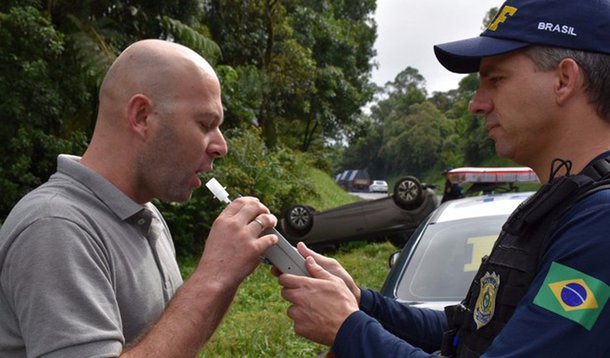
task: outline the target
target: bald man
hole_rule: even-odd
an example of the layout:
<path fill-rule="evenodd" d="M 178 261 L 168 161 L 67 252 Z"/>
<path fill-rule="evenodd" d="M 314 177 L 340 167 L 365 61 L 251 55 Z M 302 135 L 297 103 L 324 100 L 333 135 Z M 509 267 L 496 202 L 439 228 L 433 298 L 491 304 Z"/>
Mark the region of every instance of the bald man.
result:
<path fill-rule="evenodd" d="M 223 117 L 219 80 L 211 66 L 195 52 L 178 44 L 157 40 L 144 40 L 131 45 L 118 57 L 109 70 L 100 89 L 98 117 L 90 145 L 82 157 L 59 155 L 57 172 L 47 182 L 27 195 L 15 206 L 0 230 L 0 357 L 194 357 L 219 325 L 243 279 L 255 269 L 263 252 L 278 240 L 274 235 L 257 238 L 265 228 L 275 226 L 277 219 L 255 198 L 241 198 L 232 202 L 213 223 L 200 262 L 190 278 L 183 283 L 176 263 L 174 246 L 165 222 L 150 200 L 155 198 L 168 202 L 185 202 L 202 183 L 198 174 L 212 170 L 214 159 L 227 154 L 227 145 L 220 129 Z"/>

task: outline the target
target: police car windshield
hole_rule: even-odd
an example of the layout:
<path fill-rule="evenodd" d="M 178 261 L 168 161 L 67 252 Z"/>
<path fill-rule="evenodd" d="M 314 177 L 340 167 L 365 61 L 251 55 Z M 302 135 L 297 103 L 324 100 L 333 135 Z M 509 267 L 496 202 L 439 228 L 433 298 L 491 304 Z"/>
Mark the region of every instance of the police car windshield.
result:
<path fill-rule="evenodd" d="M 417 245 L 402 277 L 397 292 L 397 298 L 402 301 L 415 302 L 446 301 L 459 301 L 463 299 L 480 263 L 483 256 L 489 253 L 500 232 L 502 224 L 506 221 L 508 215 L 500 215 L 475 218 L 432 224 L 427 227 Z"/>

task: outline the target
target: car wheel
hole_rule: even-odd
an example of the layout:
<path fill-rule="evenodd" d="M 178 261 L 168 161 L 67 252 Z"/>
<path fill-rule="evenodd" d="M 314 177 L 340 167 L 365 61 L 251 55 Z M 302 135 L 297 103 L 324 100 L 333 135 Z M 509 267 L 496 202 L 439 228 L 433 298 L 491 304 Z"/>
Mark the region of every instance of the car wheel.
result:
<path fill-rule="evenodd" d="M 401 178 L 394 187 L 393 196 L 395 201 L 397 205 L 404 209 L 408 210 L 416 208 L 423 202 L 424 197 L 423 188 L 421 184 L 417 178 L 410 176 Z"/>
<path fill-rule="evenodd" d="M 302 234 L 306 232 L 311 228 L 313 223 L 312 208 L 302 205 L 294 205 L 286 211 L 284 218 L 288 224 L 290 228 L 298 233 Z"/>

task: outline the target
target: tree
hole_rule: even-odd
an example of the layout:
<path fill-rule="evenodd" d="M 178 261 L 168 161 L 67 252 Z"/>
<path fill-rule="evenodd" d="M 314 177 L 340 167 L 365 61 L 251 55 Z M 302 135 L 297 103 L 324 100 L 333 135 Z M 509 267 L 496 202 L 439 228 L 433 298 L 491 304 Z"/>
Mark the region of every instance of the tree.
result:
<path fill-rule="evenodd" d="M 394 81 L 388 82 L 383 88 L 379 89 L 378 95 L 380 99 L 371 109 L 370 117 L 361 117 L 355 121 L 356 125 L 346 127 L 352 129 L 346 132 L 348 138 L 349 146 L 345 153 L 344 161 L 353 165 L 359 164 L 360 168 L 366 168 L 372 173 L 380 177 L 388 175 L 404 167 L 405 163 L 401 161 L 403 157 L 401 150 L 412 150 L 404 145 L 409 144 L 404 141 L 407 135 L 401 132 L 405 129 L 404 122 L 406 117 L 414 112 L 411 106 L 426 101 L 425 80 L 418 70 L 408 67 L 397 75 Z"/>
<path fill-rule="evenodd" d="M 402 71 L 395 77 L 394 81 L 387 82 L 378 95 L 380 99 L 371 109 L 371 114 L 379 123 L 383 123 L 397 116 L 402 116 L 409 113 L 411 105 L 425 101 L 426 97 L 425 80 L 418 70 L 409 66 Z"/>
<path fill-rule="evenodd" d="M 256 105 L 254 124 L 260 127 L 265 141 L 270 147 L 280 143 L 305 151 L 323 147 L 329 138 L 336 138 L 372 95 L 368 80 L 372 68 L 373 46 L 375 35 L 375 26 L 371 14 L 375 7 L 375 1 L 344 2 L 294 1 L 287 2 L 264 0 L 245 1 L 227 0 L 211 0 L 205 17 L 213 37 L 221 46 L 224 62 L 241 74 L 241 67 L 248 67 L 251 74 L 256 70 L 259 83 L 260 92 L 256 100 L 244 102 Z M 233 118 L 232 113 L 227 113 L 228 118 Z"/>
<path fill-rule="evenodd" d="M 72 77 L 64 75 L 75 70 L 70 63 L 61 62 L 66 50 L 64 36 L 55 30 L 49 20 L 36 8 L 29 6 L 11 8 L 7 14 L 0 13 L 0 93 L 4 93 L 0 105 L 0 141 L 5 144 L 0 147 L 0 189 L 3 199 L 0 205 L 0 217 L 4 218 L 18 199 L 30 190 L 46 180 L 55 167 L 56 155 L 60 152 L 80 152 L 85 145 L 84 134 L 74 122 L 82 105 L 89 100 L 89 95 L 77 76 Z"/>
<path fill-rule="evenodd" d="M 301 43 L 305 43 L 310 48 L 318 69 L 316 73 L 315 92 L 308 93 L 309 113 L 302 150 L 308 150 L 314 136 L 337 139 L 343 135 L 343 129 L 360 114 L 360 109 L 372 98 L 373 90 L 369 82 L 372 65 L 371 60 L 375 54 L 373 46 L 376 35 L 376 25 L 371 15 L 376 6 L 374 1 L 303 1 L 302 7 L 296 7 L 292 18 L 293 27 L 299 30 L 296 35 Z M 317 134 L 315 128 L 320 128 Z"/>
<path fill-rule="evenodd" d="M 338 172 L 346 168 L 366 168 L 369 174 L 374 177 L 384 177 L 387 172 L 387 161 L 378 152 L 383 143 L 382 128 L 379 124 L 374 122 L 371 116 L 361 115 L 352 123 L 347 132 L 349 140 L 348 147 L 344 152 L 334 172 Z"/>
<path fill-rule="evenodd" d="M 384 126 L 384 143 L 379 152 L 391 165 L 391 173 L 407 172 L 415 175 L 422 175 L 425 171 L 434 167 L 439 159 L 442 141 L 441 130 L 446 119 L 431 102 L 425 102 L 413 104 L 410 109 L 410 114 L 387 121 Z"/>

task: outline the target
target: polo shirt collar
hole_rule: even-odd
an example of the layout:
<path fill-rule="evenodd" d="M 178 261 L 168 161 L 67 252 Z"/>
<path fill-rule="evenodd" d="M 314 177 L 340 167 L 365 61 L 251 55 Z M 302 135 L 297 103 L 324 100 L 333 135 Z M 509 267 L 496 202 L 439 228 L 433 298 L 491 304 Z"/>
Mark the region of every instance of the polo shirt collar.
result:
<path fill-rule="evenodd" d="M 78 181 L 85 186 L 122 220 L 126 220 L 142 211 L 144 207 L 134 201 L 122 192 L 105 178 L 82 164 L 80 162 L 81 157 L 72 155 L 60 154 L 57 160 L 57 171 Z"/>

